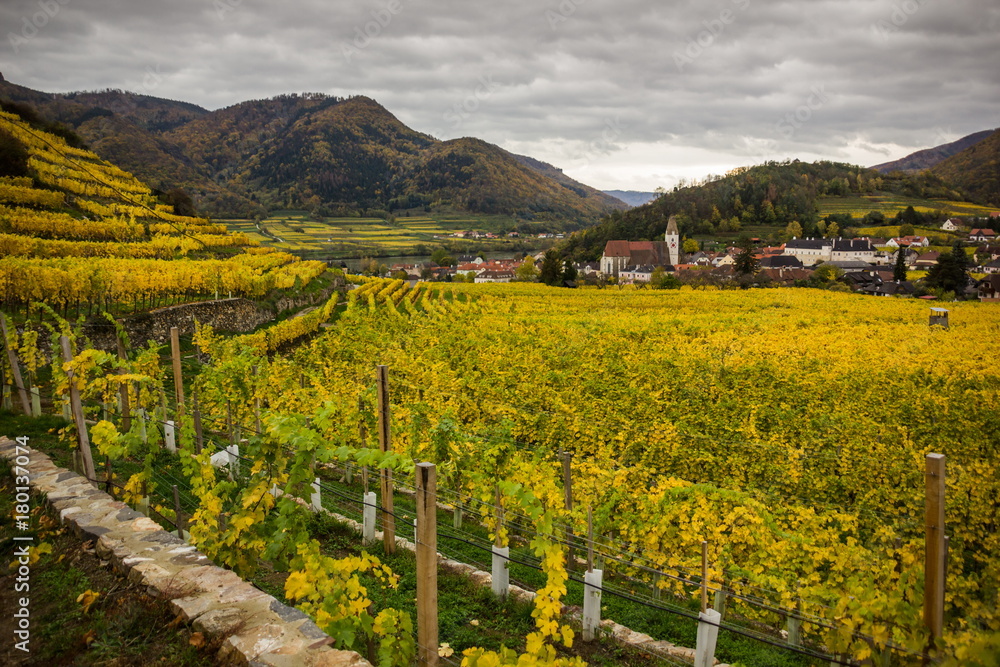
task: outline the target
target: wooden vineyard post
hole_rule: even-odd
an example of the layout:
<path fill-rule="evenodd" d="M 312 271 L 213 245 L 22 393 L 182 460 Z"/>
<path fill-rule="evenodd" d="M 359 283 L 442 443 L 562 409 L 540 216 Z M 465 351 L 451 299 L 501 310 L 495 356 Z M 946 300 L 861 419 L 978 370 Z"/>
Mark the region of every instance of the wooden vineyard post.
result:
<path fill-rule="evenodd" d="M 703 540 L 701 544 L 702 567 L 701 578 L 701 611 L 699 615 L 696 644 L 695 667 L 710 667 L 715 664 L 714 652 L 716 648 L 719 629 L 721 622 L 721 614 L 717 611 L 708 607 L 707 583 L 708 579 L 707 541 Z"/>
<path fill-rule="evenodd" d="M 184 522 L 183 522 L 181 513 L 182 511 L 179 496 L 179 491 L 177 485 L 172 485 L 175 514 L 175 526 L 177 530 L 178 539 L 185 539 Z"/>
<path fill-rule="evenodd" d="M 171 343 L 171 351 L 173 367 L 176 401 L 176 416 L 178 420 L 184 411 L 184 399 L 183 378 L 181 364 L 181 354 L 178 327 L 171 327 L 170 331 Z"/>
<path fill-rule="evenodd" d="M 96 483 L 96 474 L 90 447 L 86 424 L 81 403 L 80 391 L 76 386 L 74 372 L 70 369 L 67 373 L 70 395 L 71 407 L 73 419 L 77 427 L 80 450 L 83 459 L 84 475 L 91 482 Z M 69 364 L 73 359 L 69 338 L 63 334 L 60 340 L 64 360 Z"/>
<path fill-rule="evenodd" d="M 707 541 L 701 541 L 701 566 L 702 570 L 701 585 L 701 611 L 705 612 L 708 608 L 707 579 L 708 574 L 707 561 Z"/>
<path fill-rule="evenodd" d="M 252 373 L 254 380 L 254 404 L 255 426 L 255 432 L 258 437 L 262 434 L 261 409 L 261 402 L 257 390 L 258 370 L 258 366 L 254 365 L 252 368 Z"/>
<path fill-rule="evenodd" d="M 592 507 L 588 506 L 587 511 L 587 527 L 588 531 L 587 552 L 587 570 L 589 571 L 593 569 L 594 561 L 593 536 L 593 518 Z"/>
<path fill-rule="evenodd" d="M 416 465 L 416 553 L 417 599 L 418 663 L 423 666 L 433 666 L 438 664 L 438 610 L 436 526 L 436 471 L 434 463 L 421 462 Z"/>
<path fill-rule="evenodd" d="M 562 458 L 564 491 L 564 506 L 567 512 L 567 532 L 566 536 L 567 546 L 567 571 L 573 571 L 575 561 L 574 550 L 572 545 L 573 541 L 572 521 L 571 514 L 573 507 L 572 480 L 572 452 L 562 451 Z"/>
<path fill-rule="evenodd" d="M 926 455 L 925 470 L 926 503 L 925 508 L 925 569 L 924 622 L 930 633 L 931 646 L 942 637 L 943 625 L 945 578 L 945 455 L 934 453 Z"/>
<path fill-rule="evenodd" d="M 131 420 L 130 399 L 127 382 L 123 382 L 119 388 L 122 416 L 122 430 L 126 432 L 130 431 L 131 425 Z M 122 337 L 116 334 L 117 350 L 118 359 L 122 361 L 128 361 L 127 352 Z M 124 374 L 126 370 L 120 369 L 118 374 Z M 122 326 L 122 320 L 118 320 L 119 326 Z"/>
<path fill-rule="evenodd" d="M 12 371 L 13 386 L 17 388 L 22 404 L 23 411 L 26 416 L 31 416 L 31 406 L 27 391 L 24 385 L 20 370 L 18 357 L 15 349 L 7 344 L 8 338 L 8 330 L 5 315 L 0 312 L 0 332 L 2 334 L 9 361 Z"/>
<path fill-rule="evenodd" d="M 378 400 L 378 418 L 379 442 L 381 451 L 385 453 L 392 451 L 391 442 L 390 413 L 388 375 L 388 367 L 380 364 L 377 368 Z M 381 467 L 380 471 L 382 504 L 383 510 L 383 531 L 384 549 L 387 554 L 395 553 L 395 522 L 393 500 L 393 482 L 391 469 Z"/>
<path fill-rule="evenodd" d="M 199 405 L 197 386 L 193 390 L 193 418 L 195 434 L 195 447 L 196 453 L 201 454 L 203 447 L 203 430 L 201 417 L 200 404 Z"/>

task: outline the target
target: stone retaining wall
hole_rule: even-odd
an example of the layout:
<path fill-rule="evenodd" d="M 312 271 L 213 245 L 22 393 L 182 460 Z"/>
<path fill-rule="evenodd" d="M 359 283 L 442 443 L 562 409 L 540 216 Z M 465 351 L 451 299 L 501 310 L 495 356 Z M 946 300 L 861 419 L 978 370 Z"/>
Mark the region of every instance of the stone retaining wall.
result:
<path fill-rule="evenodd" d="M 247 333 L 276 318 L 276 313 L 268 308 L 264 308 L 249 299 L 235 297 L 176 305 L 123 317 L 123 325 L 133 347 L 144 347 L 149 339 L 159 344 L 168 344 L 170 340 L 170 328 L 177 326 L 181 335 L 194 333 L 194 321 L 209 325 L 216 331 L 231 333 Z M 110 352 L 117 352 L 115 329 L 107 319 L 95 317 L 83 325 L 84 334 L 91 340 L 95 348 Z M 309 295 L 283 297 L 276 302 L 278 313 L 323 303 L 332 295 L 339 283 L 335 283 L 319 292 Z M 49 353 L 49 335 L 47 330 L 40 325 L 30 324 L 30 328 L 39 332 L 39 346 L 44 352 Z"/>
<path fill-rule="evenodd" d="M 94 487 L 78 474 L 55 466 L 45 454 L 31 450 L 27 467 L 32 490 L 45 495 L 46 501 L 59 515 L 61 520 L 80 540 L 94 540 L 97 554 L 111 563 L 115 571 L 132 582 L 147 586 L 151 595 L 169 599 L 173 609 L 207 636 L 226 636 L 218 657 L 223 664 L 283 667 L 371 667 L 369 662 L 356 653 L 331 649 L 332 639 L 324 633 L 301 611 L 287 606 L 243 580 L 233 572 L 213 565 L 207 557 L 153 521 Z M 0 435 L 0 456 L 14 460 L 16 443 Z"/>

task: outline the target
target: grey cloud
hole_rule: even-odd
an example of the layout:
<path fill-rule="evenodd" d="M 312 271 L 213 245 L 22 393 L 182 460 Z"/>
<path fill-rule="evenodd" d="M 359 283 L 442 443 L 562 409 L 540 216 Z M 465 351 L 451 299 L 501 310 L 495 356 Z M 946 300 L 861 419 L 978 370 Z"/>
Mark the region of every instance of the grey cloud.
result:
<path fill-rule="evenodd" d="M 49 91 L 142 86 L 149 66 L 162 74 L 152 94 L 191 101 L 212 108 L 286 92 L 315 91 L 336 94 L 369 94 L 415 129 L 446 137 L 472 135 L 497 143 L 524 147 L 541 159 L 556 159 L 552 146 L 571 152 L 596 140 L 609 120 L 621 124 L 613 147 L 638 149 L 649 144 L 704 150 L 719 156 L 711 165 L 751 157 L 762 144 L 777 152 L 851 158 L 861 154 L 883 157 L 888 145 L 901 152 L 997 125 L 1000 72 L 993 61 L 1000 45 L 1000 12 L 992 0 L 821 0 L 807 3 L 778 0 L 682 0 L 668 4 L 634 0 L 508 0 L 490 3 L 405 0 L 352 2 L 233 0 L 50 0 L 66 3 L 16 55 L 5 39 L 4 75 L 15 82 Z M 0 7 L 0 35 L 16 34 L 24 17 L 38 11 L 38 1 L 15 0 Z M 446 120 L 445 112 L 473 96 L 484 76 L 496 85 L 457 126 Z M 809 98 L 816 85 L 825 90 L 826 101 L 809 109 Z M 780 122 L 795 113 L 806 118 L 789 132 Z M 671 164 L 654 167 L 656 173 L 674 173 Z"/>

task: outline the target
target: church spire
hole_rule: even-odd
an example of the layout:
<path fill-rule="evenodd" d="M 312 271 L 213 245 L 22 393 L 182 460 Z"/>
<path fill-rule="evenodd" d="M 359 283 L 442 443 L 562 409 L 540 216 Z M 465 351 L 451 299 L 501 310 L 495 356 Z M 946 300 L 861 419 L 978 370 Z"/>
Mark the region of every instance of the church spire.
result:
<path fill-rule="evenodd" d="M 669 217 L 665 235 L 665 240 L 669 254 L 669 258 L 671 265 L 676 266 L 680 262 L 679 233 L 674 215 Z"/>

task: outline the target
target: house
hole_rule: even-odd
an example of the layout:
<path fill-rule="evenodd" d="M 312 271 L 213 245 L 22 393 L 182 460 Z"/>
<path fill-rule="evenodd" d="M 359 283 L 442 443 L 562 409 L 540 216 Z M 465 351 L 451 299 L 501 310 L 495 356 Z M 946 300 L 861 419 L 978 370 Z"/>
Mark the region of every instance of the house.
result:
<path fill-rule="evenodd" d="M 760 269 L 777 269 L 781 268 L 788 269 L 803 269 L 803 262 L 793 255 L 772 255 L 761 258 L 760 265 Z"/>
<path fill-rule="evenodd" d="M 700 266 L 712 266 L 712 260 L 708 253 L 698 251 L 687 258 L 688 263 Z"/>
<path fill-rule="evenodd" d="M 913 268 L 917 260 L 920 256 L 917 251 L 907 248 L 903 248 L 895 251 L 888 255 L 888 264 L 894 266 L 896 261 L 897 253 L 901 251 L 905 253 L 904 258 L 904 264 L 909 268 Z"/>
<path fill-rule="evenodd" d="M 986 242 L 991 242 L 997 240 L 997 235 L 995 231 L 991 229 L 986 228 L 982 229 L 972 229 L 969 236 L 969 241 Z"/>
<path fill-rule="evenodd" d="M 859 260 L 832 260 L 824 263 L 837 267 L 846 274 L 869 271 L 872 267 L 871 263 Z"/>
<path fill-rule="evenodd" d="M 787 256 L 792 256 L 799 260 L 805 266 L 814 266 L 823 262 L 836 261 L 844 261 L 874 263 L 876 258 L 876 251 L 869 239 L 865 238 L 857 239 L 809 239 L 793 239 L 785 243 L 783 253 Z"/>
<path fill-rule="evenodd" d="M 598 273 L 600 270 L 600 262 L 587 262 L 585 263 L 576 263 L 574 266 L 579 274 L 586 276 L 592 275 Z"/>
<path fill-rule="evenodd" d="M 991 261 L 992 260 L 1000 258 L 1000 245 L 985 245 L 977 247 L 976 251 L 976 255 L 988 255 Z"/>
<path fill-rule="evenodd" d="M 514 271 L 508 270 L 484 270 L 475 277 L 474 282 L 477 283 L 505 283 L 510 282 L 514 279 L 515 275 Z"/>
<path fill-rule="evenodd" d="M 915 291 L 915 287 L 911 282 L 907 281 L 894 282 L 894 281 L 881 282 L 881 283 L 866 291 L 865 292 L 874 296 L 911 296 Z"/>
<path fill-rule="evenodd" d="M 981 280 L 977 284 L 977 295 L 980 301 L 1000 302 L 1000 274 L 994 273 Z"/>
<path fill-rule="evenodd" d="M 873 263 L 875 259 L 875 249 L 868 239 L 841 239 L 837 238 L 834 242 L 831 252 L 830 260 L 835 262 L 838 261 L 857 261 L 869 263 Z"/>
<path fill-rule="evenodd" d="M 996 259 L 982 266 L 982 272 L 988 274 L 1000 274 L 1000 259 Z"/>
<path fill-rule="evenodd" d="M 941 229 L 945 231 L 958 231 L 964 228 L 964 224 L 962 220 L 953 217 L 947 220 L 942 224 Z"/>
<path fill-rule="evenodd" d="M 624 283 L 629 282 L 650 282 L 652 274 L 657 267 L 650 265 L 645 265 L 641 266 L 630 266 L 619 272 L 619 280 Z"/>
<path fill-rule="evenodd" d="M 794 286 L 796 282 L 807 280 L 813 275 L 813 271 L 808 269 L 800 268 L 779 267 L 775 268 L 764 268 L 759 271 L 758 277 L 764 277 L 768 282 L 789 286 Z"/>
<path fill-rule="evenodd" d="M 832 247 L 832 241 L 825 239 L 818 239 L 808 238 L 800 239 L 795 238 L 785 243 L 784 254 L 792 256 L 796 258 L 805 266 L 813 266 L 828 260 Z"/>
<path fill-rule="evenodd" d="M 933 251 L 918 256 L 913 264 L 914 268 L 923 270 L 924 269 L 929 269 L 937 263 L 941 253 Z"/>
<path fill-rule="evenodd" d="M 731 253 L 722 253 L 712 260 L 712 266 L 717 267 L 733 266 L 735 263 L 735 256 Z"/>
<path fill-rule="evenodd" d="M 903 237 L 897 237 L 889 239 L 886 244 L 889 247 L 895 248 L 902 247 L 930 247 L 930 242 L 928 238 L 923 236 L 905 236 Z"/>

